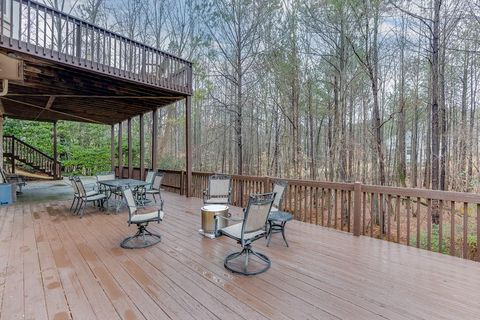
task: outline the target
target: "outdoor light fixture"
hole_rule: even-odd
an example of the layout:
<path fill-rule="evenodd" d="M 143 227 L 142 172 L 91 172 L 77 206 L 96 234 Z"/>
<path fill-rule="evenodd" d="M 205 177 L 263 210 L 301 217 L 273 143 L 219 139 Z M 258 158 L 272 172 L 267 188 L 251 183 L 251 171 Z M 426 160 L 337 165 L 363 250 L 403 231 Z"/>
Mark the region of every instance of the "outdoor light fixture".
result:
<path fill-rule="evenodd" d="M 23 61 L 8 56 L 4 54 L 0 54 L 0 79 L 2 79 L 2 91 L 0 92 L 0 96 L 4 96 L 8 94 L 8 80 L 19 81 L 24 81 L 23 68 Z"/>

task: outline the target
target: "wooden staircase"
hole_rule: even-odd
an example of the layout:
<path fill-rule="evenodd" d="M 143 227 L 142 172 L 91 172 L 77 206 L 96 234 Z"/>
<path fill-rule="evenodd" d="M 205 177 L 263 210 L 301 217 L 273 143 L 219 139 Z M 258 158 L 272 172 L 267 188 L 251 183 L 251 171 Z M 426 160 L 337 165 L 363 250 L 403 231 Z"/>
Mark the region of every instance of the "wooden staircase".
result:
<path fill-rule="evenodd" d="M 13 136 L 8 136 L 3 136 L 4 164 L 11 166 L 10 171 L 15 174 L 15 167 L 17 161 L 33 169 L 35 172 L 46 175 L 54 179 L 61 179 L 61 164 L 52 157 L 42 152 L 36 148 Z"/>

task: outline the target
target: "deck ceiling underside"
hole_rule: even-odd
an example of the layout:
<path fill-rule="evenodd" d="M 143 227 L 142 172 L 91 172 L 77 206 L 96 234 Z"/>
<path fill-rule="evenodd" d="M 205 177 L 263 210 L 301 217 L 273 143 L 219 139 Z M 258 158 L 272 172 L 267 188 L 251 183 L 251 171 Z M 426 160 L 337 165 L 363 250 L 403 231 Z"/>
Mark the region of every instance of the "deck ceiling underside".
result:
<path fill-rule="evenodd" d="M 24 61 L 24 82 L 10 82 L 8 95 L 1 99 L 7 117 L 29 120 L 48 121 L 66 120 L 106 124 L 114 124 L 130 118 L 176 102 L 185 98 L 177 93 L 126 80 L 120 80 L 98 72 L 81 70 L 70 66 L 45 60 L 26 54 L 15 52 L 15 56 Z M 0 53 L 10 53 L 4 49 L 0 49 Z"/>

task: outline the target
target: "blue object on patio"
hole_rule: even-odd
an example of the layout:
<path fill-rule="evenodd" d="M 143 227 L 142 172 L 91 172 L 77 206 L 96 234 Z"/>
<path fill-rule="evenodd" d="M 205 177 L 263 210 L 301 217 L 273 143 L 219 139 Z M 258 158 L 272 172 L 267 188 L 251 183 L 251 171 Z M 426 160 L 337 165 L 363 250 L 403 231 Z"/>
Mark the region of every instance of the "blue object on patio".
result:
<path fill-rule="evenodd" d="M 8 183 L 1 183 L 0 186 L 0 205 L 6 205 L 11 204 L 13 203 L 12 190 L 13 185 Z"/>

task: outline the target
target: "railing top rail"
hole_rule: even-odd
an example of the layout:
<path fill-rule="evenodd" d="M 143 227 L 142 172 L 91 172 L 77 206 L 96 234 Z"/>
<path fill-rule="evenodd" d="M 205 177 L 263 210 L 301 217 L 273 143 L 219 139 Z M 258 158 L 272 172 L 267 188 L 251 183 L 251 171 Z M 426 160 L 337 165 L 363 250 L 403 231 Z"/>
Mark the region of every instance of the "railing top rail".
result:
<path fill-rule="evenodd" d="M 23 3 L 28 4 L 28 3 L 33 4 L 37 7 L 41 7 L 45 10 L 49 10 L 57 15 L 62 16 L 71 20 L 85 25 L 89 27 L 94 28 L 102 32 L 107 33 L 120 39 L 148 49 L 177 60 L 186 64 L 192 66 L 191 62 L 175 55 L 161 50 L 135 40 L 129 38 L 120 34 L 106 29 L 69 14 L 50 7 L 44 4 L 31 0 L 11 0 L 19 3 Z"/>
<path fill-rule="evenodd" d="M 462 202 L 466 202 L 471 203 L 480 204 L 480 194 L 465 192 L 434 190 L 414 188 L 393 187 L 389 186 L 372 185 L 368 185 L 362 184 L 361 191 L 370 193 L 387 194 L 397 196 L 405 197 L 418 198 L 416 197 L 436 200 L 449 201 Z"/>
<path fill-rule="evenodd" d="M 445 201 L 452 201 L 462 203 L 462 202 L 476 204 L 480 204 L 480 194 L 464 192 L 433 190 L 414 188 L 409 188 L 386 186 L 361 184 L 361 192 L 381 194 L 385 194 L 395 196 L 415 198 L 420 197 L 420 198 Z M 322 188 L 329 189 L 333 189 L 349 191 L 353 191 L 356 183 L 347 183 L 322 181 L 293 179 L 286 179 L 274 177 L 264 176 L 238 175 L 230 175 L 233 179 L 244 180 L 252 180 L 261 181 L 267 179 L 271 182 L 278 179 L 287 181 L 291 185 Z M 191 173 L 200 176 L 209 176 L 215 174 L 212 172 L 207 172 L 195 171 Z M 183 173 L 186 171 L 180 170 L 169 170 L 160 169 L 160 171 L 177 174 Z"/>
<path fill-rule="evenodd" d="M 52 157 L 48 155 L 31 145 L 21 140 L 14 136 L 8 135 L 3 136 L 3 137 L 8 139 L 12 139 L 18 143 L 24 145 L 30 149 L 31 149 L 37 153 L 41 154 L 44 157 L 51 161 L 55 161 L 56 160 Z"/>

